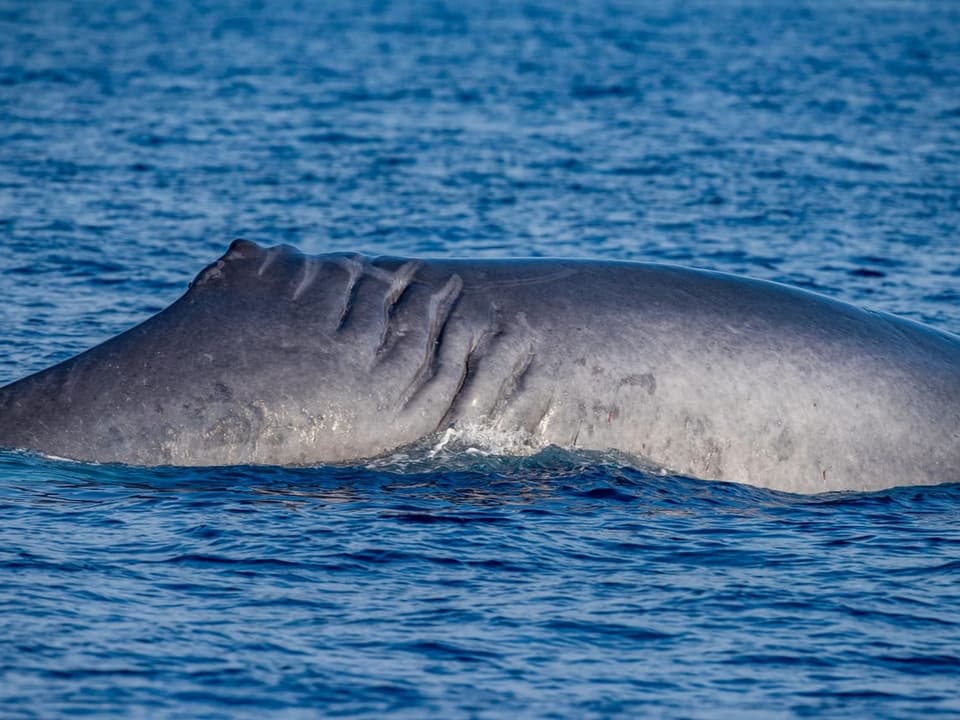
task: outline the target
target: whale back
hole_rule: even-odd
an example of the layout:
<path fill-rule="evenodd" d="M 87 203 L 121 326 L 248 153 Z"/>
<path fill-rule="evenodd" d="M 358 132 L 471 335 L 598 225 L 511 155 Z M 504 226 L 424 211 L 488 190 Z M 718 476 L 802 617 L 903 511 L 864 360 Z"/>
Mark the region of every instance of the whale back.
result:
<path fill-rule="evenodd" d="M 82 460 L 150 465 L 313 464 L 371 458 L 449 428 L 512 440 L 511 449 L 535 450 L 548 444 L 597 450 L 617 449 L 673 471 L 806 492 L 833 489 L 862 489 L 955 480 L 960 461 L 960 339 L 924 326 L 777 284 L 703 271 L 650 264 L 559 260 L 481 261 L 412 259 L 341 254 L 307 256 L 288 246 L 268 248 L 237 240 L 223 256 L 200 272 L 182 297 L 151 319 L 77 357 L 0 389 L 0 445 Z"/>

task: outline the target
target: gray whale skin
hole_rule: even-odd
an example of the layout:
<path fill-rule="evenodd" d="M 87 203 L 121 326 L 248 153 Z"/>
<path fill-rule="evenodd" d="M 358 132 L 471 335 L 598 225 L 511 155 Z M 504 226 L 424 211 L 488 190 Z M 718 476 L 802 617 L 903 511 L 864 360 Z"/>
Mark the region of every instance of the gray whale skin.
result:
<path fill-rule="evenodd" d="M 875 313 L 785 285 L 705 271 L 656 264 L 563 260 L 419 260 L 339 254 L 307 256 L 288 246 L 266 248 L 238 239 L 221 258 L 202 271 L 179 301 L 132 329 L 69 360 L 0 389 L 0 446 L 78 460 L 139 465 L 310 465 L 370 459 L 450 428 L 469 436 L 504 437 L 531 451 L 550 445 L 589 450 L 617 450 L 672 472 L 797 492 L 864 490 L 960 480 L 960 338 L 890 315 Z"/>

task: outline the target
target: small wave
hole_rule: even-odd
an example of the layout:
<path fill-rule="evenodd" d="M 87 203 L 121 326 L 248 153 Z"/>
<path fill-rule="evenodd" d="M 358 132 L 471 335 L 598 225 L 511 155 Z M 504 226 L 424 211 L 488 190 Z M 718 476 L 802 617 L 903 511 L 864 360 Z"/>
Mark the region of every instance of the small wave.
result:
<path fill-rule="evenodd" d="M 599 451 L 577 449 L 572 450 L 545 443 L 534 435 L 521 431 L 509 431 L 483 424 L 465 424 L 456 426 L 430 436 L 366 463 L 364 467 L 382 471 L 403 474 L 437 471 L 503 472 L 541 471 L 553 469 L 563 472 L 601 466 L 635 469 L 650 475 L 665 476 L 671 474 L 665 468 L 617 450 Z"/>

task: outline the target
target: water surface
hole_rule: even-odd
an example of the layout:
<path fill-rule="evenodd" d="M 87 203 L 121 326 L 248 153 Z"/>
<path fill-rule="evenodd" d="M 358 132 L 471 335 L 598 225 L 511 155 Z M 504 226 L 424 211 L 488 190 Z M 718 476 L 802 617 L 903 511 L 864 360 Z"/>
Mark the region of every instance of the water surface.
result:
<path fill-rule="evenodd" d="M 481 257 L 565 256 L 674 262 L 786 282 L 960 332 L 960 8 L 937 2 L 473 2 L 23 2 L 0 0 L 0 383 L 12 380 L 98 343 L 168 305 L 235 236 L 322 252 Z M 952 717 L 960 713 L 960 485 L 809 497 L 647 473 L 611 457 L 547 452 L 527 459 L 425 451 L 416 457 L 357 468 L 138 470 L 0 454 L 0 716 L 271 717 L 791 717 Z"/>

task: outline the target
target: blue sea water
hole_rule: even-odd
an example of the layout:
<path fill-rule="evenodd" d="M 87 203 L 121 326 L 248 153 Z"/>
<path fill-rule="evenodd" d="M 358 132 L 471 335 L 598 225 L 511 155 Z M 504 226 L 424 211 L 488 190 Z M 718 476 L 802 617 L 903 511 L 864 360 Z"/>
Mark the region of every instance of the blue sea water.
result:
<path fill-rule="evenodd" d="M 480 257 L 556 255 L 674 262 L 780 280 L 960 333 L 960 4 L 894 0 L 662 2 L 532 1 L 128 2 L 0 1 L 0 384 L 16 379 L 104 340 L 166 306 L 235 236 L 323 251 Z M 299 718 L 326 717 L 960 717 L 960 484 L 807 497 L 643 472 L 612 457 L 550 451 L 526 459 L 447 451 L 355 468 L 128 469 L 0 453 L 0 717 Z"/>

